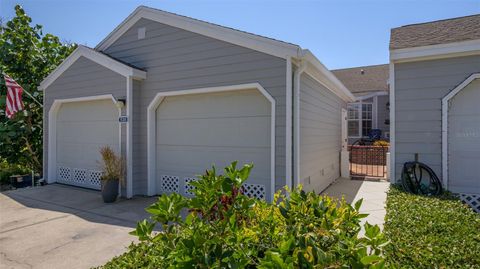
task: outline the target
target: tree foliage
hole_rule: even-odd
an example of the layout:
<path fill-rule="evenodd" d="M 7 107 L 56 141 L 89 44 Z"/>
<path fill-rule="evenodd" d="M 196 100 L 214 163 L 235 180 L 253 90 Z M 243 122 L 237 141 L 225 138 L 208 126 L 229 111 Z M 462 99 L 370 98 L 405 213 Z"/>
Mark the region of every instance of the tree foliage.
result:
<path fill-rule="evenodd" d="M 5 73 L 17 81 L 23 88 L 34 96 L 41 103 L 43 99 L 43 92 L 36 90 L 40 83 L 61 61 L 73 51 L 76 45 L 63 43 L 56 36 L 49 34 L 43 34 L 41 25 L 32 25 L 32 20 L 18 4 L 15 8 L 16 16 L 9 21 L 0 25 L 0 71 Z M 42 123 L 43 107 L 26 94 L 22 95 L 25 107 L 24 111 L 17 113 L 12 120 L 5 117 L 6 91 L 3 76 L 0 77 L 0 158 L 12 164 L 21 164 L 32 168 L 39 173 L 42 169 L 43 141 L 43 128 Z"/>

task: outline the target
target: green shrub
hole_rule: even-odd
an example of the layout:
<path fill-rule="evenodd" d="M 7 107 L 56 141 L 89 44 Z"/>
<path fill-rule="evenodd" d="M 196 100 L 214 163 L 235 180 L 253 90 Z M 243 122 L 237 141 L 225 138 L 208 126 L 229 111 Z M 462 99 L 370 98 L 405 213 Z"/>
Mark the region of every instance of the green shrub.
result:
<path fill-rule="evenodd" d="M 4 160 L 0 160 L 0 184 L 6 184 L 10 182 L 10 176 L 15 175 L 22 175 L 31 173 L 31 171 L 25 167 L 21 165 L 17 164 L 11 164 Z"/>
<path fill-rule="evenodd" d="M 480 268 L 480 216 L 464 205 L 457 199 L 448 194 L 441 197 L 431 197 L 415 195 L 406 193 L 396 186 L 392 186 L 388 194 L 384 233 L 391 242 L 387 247 L 387 262 L 393 266 L 404 268 Z"/>
<path fill-rule="evenodd" d="M 140 243 L 131 245 L 129 251 L 106 264 L 103 268 L 384 268 L 383 249 L 387 242 L 377 226 L 365 225 L 365 237 L 359 237 L 360 221 L 365 215 L 359 213 L 361 201 L 352 206 L 345 202 L 296 189 L 285 195 L 278 192 L 275 196 L 274 202 L 270 203 L 245 196 L 242 192 L 242 185 L 248 178 L 253 165 L 246 165 L 238 170 L 235 162 L 224 169 L 224 175 L 218 175 L 215 169 L 209 170 L 195 182 L 191 183 L 194 187 L 194 198 L 186 198 L 177 194 L 163 195 L 153 204 L 146 209 L 151 215 L 151 219 L 138 222 L 136 230 L 130 233 L 139 237 Z M 162 232 L 153 232 L 156 225 L 160 226 Z"/>

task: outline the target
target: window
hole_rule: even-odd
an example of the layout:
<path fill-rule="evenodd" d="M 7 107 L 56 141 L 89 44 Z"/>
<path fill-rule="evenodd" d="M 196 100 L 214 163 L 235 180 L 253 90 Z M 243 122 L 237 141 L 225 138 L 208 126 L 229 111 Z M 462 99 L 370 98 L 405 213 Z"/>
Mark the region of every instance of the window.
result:
<path fill-rule="evenodd" d="M 359 104 L 353 103 L 355 104 L 348 104 L 348 136 L 351 137 L 358 137 L 360 128 L 359 124 L 360 108 L 360 104 Z"/>
<path fill-rule="evenodd" d="M 373 116 L 373 105 L 370 103 L 352 103 L 348 105 L 348 137 L 364 137 L 368 136 L 373 126 L 372 124 Z"/>

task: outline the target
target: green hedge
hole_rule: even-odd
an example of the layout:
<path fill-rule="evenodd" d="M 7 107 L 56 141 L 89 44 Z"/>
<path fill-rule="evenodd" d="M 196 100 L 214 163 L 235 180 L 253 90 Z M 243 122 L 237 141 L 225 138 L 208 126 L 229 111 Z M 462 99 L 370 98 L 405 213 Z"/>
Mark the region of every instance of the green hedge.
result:
<path fill-rule="evenodd" d="M 186 198 L 177 194 L 163 195 L 153 204 L 145 210 L 151 214 L 151 218 L 138 223 L 136 230 L 131 233 L 139 238 L 140 243 L 132 245 L 127 253 L 110 261 L 102 268 L 276 268 L 280 269 L 285 268 L 384 268 L 384 260 L 383 249 L 387 243 L 379 227 L 365 224 L 365 236 L 358 236 L 361 228 L 360 220 L 366 216 L 358 211 L 361 205 L 361 200 L 353 206 L 326 196 L 322 196 L 296 189 L 289 192 L 289 196 L 277 193 L 273 204 L 242 195 L 242 185 L 247 179 L 253 166 L 247 165 L 238 170 L 234 163 L 224 169 L 224 174 L 220 175 L 213 169 L 208 171 L 191 185 L 195 187 L 193 198 Z M 152 232 L 155 226 L 162 228 L 162 232 Z M 182 218 L 182 212 L 187 216 Z"/>
<path fill-rule="evenodd" d="M 429 197 L 410 194 L 403 191 L 398 187 L 392 186 L 388 194 L 387 203 L 387 210 L 384 228 L 384 233 L 391 242 L 387 247 L 387 261 L 392 267 L 405 268 L 480 268 L 480 215 L 476 213 L 453 197 L 447 194 L 440 197 Z"/>
<path fill-rule="evenodd" d="M 29 174 L 30 170 L 23 166 L 18 164 L 9 164 L 7 161 L 0 159 L 0 184 L 6 184 L 10 183 L 10 176 L 15 175 L 20 175 Z"/>

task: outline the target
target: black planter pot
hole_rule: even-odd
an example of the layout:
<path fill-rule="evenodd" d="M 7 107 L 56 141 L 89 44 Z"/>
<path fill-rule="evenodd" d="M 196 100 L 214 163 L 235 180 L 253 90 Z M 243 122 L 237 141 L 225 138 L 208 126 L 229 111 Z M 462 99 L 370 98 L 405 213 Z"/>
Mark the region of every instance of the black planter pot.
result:
<path fill-rule="evenodd" d="M 103 201 L 106 203 L 110 203 L 115 202 L 118 196 L 119 182 L 119 180 L 102 180 L 101 183 L 101 190 Z"/>

